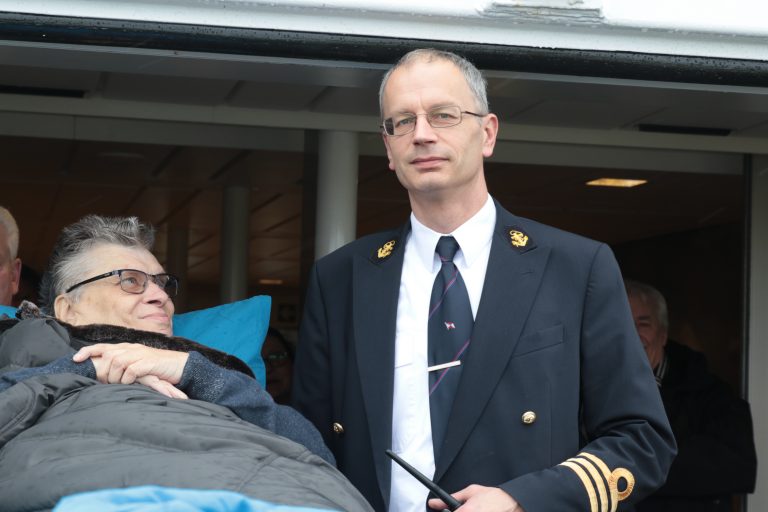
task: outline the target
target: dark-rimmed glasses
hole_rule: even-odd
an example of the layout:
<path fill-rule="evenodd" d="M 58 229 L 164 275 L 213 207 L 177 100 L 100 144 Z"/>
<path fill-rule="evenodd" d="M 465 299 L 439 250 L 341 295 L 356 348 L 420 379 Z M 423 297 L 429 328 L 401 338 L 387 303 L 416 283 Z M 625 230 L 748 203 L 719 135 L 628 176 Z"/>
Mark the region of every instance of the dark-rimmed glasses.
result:
<path fill-rule="evenodd" d="M 400 136 L 409 134 L 415 130 L 418 115 L 425 115 L 428 123 L 434 128 L 445 128 L 455 126 L 461 123 L 464 114 L 479 117 L 484 117 L 488 114 L 480 114 L 468 111 L 462 111 L 460 107 L 456 106 L 440 106 L 432 109 L 423 114 L 404 113 L 400 113 L 384 120 L 382 126 L 385 133 L 390 136 Z"/>
<path fill-rule="evenodd" d="M 128 293 L 135 294 L 140 294 L 145 291 L 150 279 L 162 289 L 171 298 L 175 297 L 178 291 L 178 286 L 179 282 L 178 278 L 168 273 L 150 274 L 139 270 L 131 269 L 117 269 L 82 281 L 66 289 L 64 293 L 68 293 L 77 288 L 83 285 L 115 275 L 119 276 L 119 283 L 122 290 Z"/>
<path fill-rule="evenodd" d="M 290 354 L 286 351 L 281 352 L 266 354 L 263 358 L 265 365 L 272 368 L 277 368 L 281 367 L 285 365 L 289 362 L 290 358 Z"/>

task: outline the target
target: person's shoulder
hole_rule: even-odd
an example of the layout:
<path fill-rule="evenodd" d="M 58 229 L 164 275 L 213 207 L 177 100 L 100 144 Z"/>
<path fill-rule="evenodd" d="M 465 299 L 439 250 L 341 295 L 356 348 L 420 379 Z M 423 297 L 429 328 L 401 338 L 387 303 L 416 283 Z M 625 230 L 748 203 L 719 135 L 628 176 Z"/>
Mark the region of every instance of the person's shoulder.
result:
<path fill-rule="evenodd" d="M 665 348 L 665 350 L 670 358 L 676 361 L 689 361 L 694 363 L 697 365 L 706 365 L 706 359 L 703 353 L 696 350 L 688 346 L 671 339 L 669 339 Z"/>
<path fill-rule="evenodd" d="M 388 230 L 366 235 L 353 241 L 318 259 L 317 264 L 320 266 L 335 266 L 340 264 L 345 265 L 350 264 L 351 260 L 358 256 L 369 257 L 374 260 L 379 259 L 383 260 L 395 254 L 396 251 L 402 250 L 405 243 L 405 237 L 407 230 L 401 227 L 396 229 Z"/>
<path fill-rule="evenodd" d="M 730 395 L 732 391 L 728 385 L 720 379 L 710 370 L 706 356 L 702 353 L 688 346 L 673 340 L 668 340 L 664 350 L 670 362 L 671 373 L 670 377 L 684 385 L 690 387 L 715 387 L 721 389 L 726 389 Z"/>
<path fill-rule="evenodd" d="M 528 218 L 517 216 L 499 206 L 498 213 L 500 217 L 497 221 L 505 237 L 522 236 L 517 234 L 527 237 L 527 243 L 540 247 L 545 247 L 557 251 L 583 251 L 592 255 L 600 247 L 606 244 L 581 235 L 542 223 Z"/>

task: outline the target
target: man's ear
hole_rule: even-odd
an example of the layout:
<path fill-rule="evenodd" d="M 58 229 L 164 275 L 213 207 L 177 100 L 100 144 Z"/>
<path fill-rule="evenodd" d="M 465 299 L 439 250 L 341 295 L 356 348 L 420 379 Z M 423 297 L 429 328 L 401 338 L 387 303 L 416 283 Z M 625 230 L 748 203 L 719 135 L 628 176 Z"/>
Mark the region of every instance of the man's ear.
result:
<path fill-rule="evenodd" d="M 12 295 L 15 295 L 18 291 L 20 283 L 20 275 L 21 271 L 22 263 L 20 258 L 16 258 L 12 263 L 11 276 L 11 283 Z"/>
<path fill-rule="evenodd" d="M 54 302 L 54 314 L 55 318 L 71 325 L 76 325 L 77 314 L 69 298 L 66 294 L 62 294 L 57 296 Z"/>
<path fill-rule="evenodd" d="M 394 164 L 391 153 L 389 142 L 389 140 L 386 134 L 382 131 L 382 136 L 384 144 L 385 145 L 388 159 L 388 166 L 390 170 L 394 171 L 395 169 Z"/>
<path fill-rule="evenodd" d="M 483 156 L 487 158 L 491 157 L 496 143 L 499 127 L 499 122 L 497 116 L 490 112 L 483 121 L 483 134 L 484 138 L 483 145 Z"/>

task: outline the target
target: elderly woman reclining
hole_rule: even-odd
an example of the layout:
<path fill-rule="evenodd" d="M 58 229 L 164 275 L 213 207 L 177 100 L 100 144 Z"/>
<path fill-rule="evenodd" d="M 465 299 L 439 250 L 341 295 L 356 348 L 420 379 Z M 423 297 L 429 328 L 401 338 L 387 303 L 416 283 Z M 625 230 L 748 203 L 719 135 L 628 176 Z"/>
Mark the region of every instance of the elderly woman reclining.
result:
<path fill-rule="evenodd" d="M 165 272 L 152 253 L 153 229 L 134 218 L 87 217 L 65 229 L 57 242 L 43 284 L 44 311 L 56 316 L 0 321 L 0 508 L 7 510 L 39 510 L 53 507 L 61 497 L 80 491 L 152 484 L 173 487 L 231 490 L 270 502 L 347 510 L 371 510 L 365 501 L 332 465 L 333 459 L 315 428 L 291 408 L 276 405 L 239 360 L 172 335 L 173 301 L 179 280 Z"/>

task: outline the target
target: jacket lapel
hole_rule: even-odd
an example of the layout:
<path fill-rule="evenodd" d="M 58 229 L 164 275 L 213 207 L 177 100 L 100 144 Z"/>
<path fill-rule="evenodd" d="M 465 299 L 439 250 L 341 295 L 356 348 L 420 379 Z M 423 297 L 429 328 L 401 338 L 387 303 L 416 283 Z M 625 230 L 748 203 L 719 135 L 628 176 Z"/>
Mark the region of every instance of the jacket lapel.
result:
<path fill-rule="evenodd" d="M 472 344 L 468 354 L 450 416 L 443 450 L 436 463 L 435 482 L 440 479 L 452 462 L 474 427 L 497 385 L 518 341 L 533 302 L 549 256 L 549 248 L 536 246 L 536 240 L 529 238 L 517 224 L 519 220 L 497 204 L 497 219 L 480 303 L 476 317 L 472 338 Z"/>
<path fill-rule="evenodd" d="M 353 294 L 355 351 L 361 380 L 365 410 L 369 428 L 377 477 L 384 501 L 388 507 L 390 484 L 390 463 L 384 452 L 391 446 L 392 416 L 392 406 L 394 371 L 395 332 L 400 282 L 404 256 L 404 247 L 410 228 L 409 222 L 399 233 L 395 232 L 369 255 L 356 255 L 353 265 Z M 389 245 L 393 240 L 394 246 Z"/>

